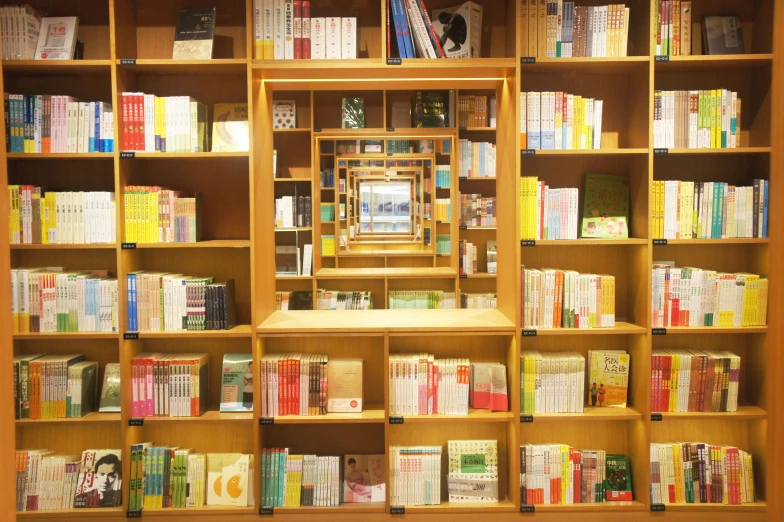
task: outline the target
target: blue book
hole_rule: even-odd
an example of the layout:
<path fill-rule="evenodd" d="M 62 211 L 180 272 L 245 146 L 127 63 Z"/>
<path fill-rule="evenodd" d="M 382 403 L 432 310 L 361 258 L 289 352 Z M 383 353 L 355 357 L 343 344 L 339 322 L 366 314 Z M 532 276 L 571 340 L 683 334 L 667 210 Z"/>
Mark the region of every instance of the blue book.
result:
<path fill-rule="evenodd" d="M 540 132 L 533 132 L 529 131 L 527 134 L 527 149 L 541 149 L 541 136 Z"/>
<path fill-rule="evenodd" d="M 403 0 L 393 0 L 393 2 L 397 2 L 399 10 L 401 14 L 401 22 L 402 36 L 406 51 L 406 58 L 416 58 L 414 47 L 412 31 L 408 19 L 407 11 Z"/>
<path fill-rule="evenodd" d="M 407 19 L 402 4 L 402 0 L 390 0 L 392 12 L 392 17 L 400 58 L 411 58 L 409 48 L 410 50 L 410 41 L 407 45 L 406 39 L 408 38 L 407 33 Z"/>

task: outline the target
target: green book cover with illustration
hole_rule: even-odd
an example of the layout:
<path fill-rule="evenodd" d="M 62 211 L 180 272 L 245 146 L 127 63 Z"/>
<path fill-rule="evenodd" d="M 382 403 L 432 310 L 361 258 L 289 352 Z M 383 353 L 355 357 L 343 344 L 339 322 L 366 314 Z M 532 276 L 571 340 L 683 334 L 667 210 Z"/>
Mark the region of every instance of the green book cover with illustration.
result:
<path fill-rule="evenodd" d="M 629 198 L 629 177 L 604 174 L 593 174 L 587 173 L 584 180 L 581 231 L 581 238 L 595 238 L 628 239 Z"/>

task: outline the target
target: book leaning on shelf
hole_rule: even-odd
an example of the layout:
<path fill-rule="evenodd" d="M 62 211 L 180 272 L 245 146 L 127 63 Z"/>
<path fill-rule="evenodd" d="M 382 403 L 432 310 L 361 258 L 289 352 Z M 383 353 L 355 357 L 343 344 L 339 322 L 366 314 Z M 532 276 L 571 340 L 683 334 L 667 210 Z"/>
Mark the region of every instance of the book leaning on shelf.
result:
<path fill-rule="evenodd" d="M 768 238 L 769 180 L 755 179 L 746 186 L 737 186 L 722 182 L 702 182 L 667 180 L 654 180 L 653 185 L 653 214 L 652 218 L 653 234 L 655 238 L 672 239 L 716 239 L 739 238 Z"/>
<path fill-rule="evenodd" d="M 108 271 L 98 270 L 63 271 L 63 267 L 43 267 L 11 269 L 11 302 L 13 326 L 13 333 L 66 332 L 117 332 L 119 328 L 118 307 L 118 287 L 116 278 L 108 278 Z"/>
<path fill-rule="evenodd" d="M 253 360 L 251 354 L 224 354 L 223 359 L 221 378 L 221 393 L 220 412 L 234 412 L 238 411 L 247 412 L 253 411 Z"/>
<path fill-rule="evenodd" d="M 655 91 L 654 104 L 654 148 L 737 148 L 741 146 L 741 100 L 738 93 L 724 89 L 702 90 Z"/>
<path fill-rule="evenodd" d="M 121 97 L 122 124 L 121 151 L 132 152 L 208 152 L 207 107 L 189 96 L 178 96 L 160 97 L 139 92 L 122 92 Z"/>
<path fill-rule="evenodd" d="M 368 455 L 346 454 L 343 459 L 343 493 L 342 502 L 349 503 L 386 502 L 386 492 L 385 455 Z"/>
<path fill-rule="evenodd" d="M 278 291 L 276 294 L 276 309 L 285 311 L 290 310 L 313 310 L 313 291 Z"/>
<path fill-rule="evenodd" d="M 499 501 L 498 475 L 499 461 L 497 440 L 448 440 L 448 465 L 447 480 L 448 500 L 452 503 L 491 503 Z"/>
<path fill-rule="evenodd" d="M 249 152 L 248 103 L 216 103 L 213 108 L 212 148 L 212 152 Z"/>
<path fill-rule="evenodd" d="M 587 398 L 591 407 L 626 407 L 627 401 L 629 372 L 630 368 L 630 355 L 623 350 L 588 350 L 588 364 L 589 386 Z"/>
<path fill-rule="evenodd" d="M 651 504 L 714 504 L 737 505 L 755 502 L 755 490 L 752 454 L 732 446 L 712 445 L 699 442 L 652 443 L 650 447 L 650 460 Z"/>
<path fill-rule="evenodd" d="M 265 354 L 260 362 L 261 396 L 261 417 L 271 417 L 291 415 L 310 416 L 327 415 L 328 374 L 327 369 L 328 359 L 327 355 L 290 353 L 288 354 Z M 287 390 L 294 390 L 288 394 Z"/>
<path fill-rule="evenodd" d="M 19 94 L 4 93 L 6 141 L 6 151 L 12 153 L 93 153 L 114 151 L 114 119 L 111 104 L 99 101 L 85 102 L 70 96 Z"/>
<path fill-rule="evenodd" d="M 210 8 L 186 9 L 179 10 L 175 29 L 172 60 L 208 60 L 212 58 L 216 15 L 216 7 Z"/>
<path fill-rule="evenodd" d="M 124 186 L 125 229 L 125 242 L 137 243 L 197 242 L 201 240 L 202 232 L 202 197 L 198 192 L 192 197 L 182 197 L 180 192 L 157 186 Z"/>
<path fill-rule="evenodd" d="M 389 446 L 390 473 L 390 490 L 389 505 L 394 506 L 406 506 L 439 505 L 441 501 L 441 466 L 442 446 Z"/>
<path fill-rule="evenodd" d="M 131 360 L 133 397 L 131 415 L 135 417 L 197 417 L 203 415 L 207 410 L 209 363 L 209 354 L 194 354 L 140 353 Z"/>
<path fill-rule="evenodd" d="M 84 355 L 35 355 L 14 356 L 14 400 L 17 419 L 43 419 L 80 418 L 96 410 L 96 398 L 98 363 L 93 361 L 85 361 Z"/>
<path fill-rule="evenodd" d="M 44 188 L 31 185 L 9 185 L 9 239 L 11 244 L 81 244 L 114 243 L 116 239 L 116 211 L 115 196 L 113 192 L 57 192 Z"/>
<path fill-rule="evenodd" d="M 120 363 L 107 363 L 104 369 L 104 379 L 100 397 L 99 408 L 99 412 L 103 413 L 114 412 L 119 413 L 121 410 Z"/>
<path fill-rule="evenodd" d="M 596 57 L 627 57 L 630 15 L 630 9 L 623 4 L 614 4 L 599 6 L 576 6 L 574 2 L 558 0 L 522 0 L 520 29 L 522 48 L 522 56 L 544 58 Z"/>
<path fill-rule="evenodd" d="M 261 505 L 276 507 L 338 507 L 341 502 L 343 487 L 341 477 L 341 456 L 291 455 L 288 448 L 263 448 L 262 453 L 262 466 Z"/>
<path fill-rule="evenodd" d="M 477 226 L 482 227 L 492 227 L 497 225 L 497 205 L 495 197 L 484 197 L 480 194 L 464 194 L 460 193 L 460 226 L 473 227 Z"/>
<path fill-rule="evenodd" d="M 584 412 L 585 374 L 586 364 L 583 356 L 576 352 L 564 352 L 542 353 L 535 351 L 523 351 L 520 358 L 521 383 L 520 396 L 521 412 L 529 414 L 548 413 L 580 413 Z"/>
<path fill-rule="evenodd" d="M 521 120 L 521 144 L 523 148 L 538 150 L 552 150 L 601 149 L 603 110 L 603 101 L 562 92 L 524 92 L 520 94 Z"/>
<path fill-rule="evenodd" d="M 0 32 L 2 36 L 2 60 L 30 60 L 35 59 L 42 19 L 45 14 L 26 4 L 22 6 L 8 5 L 0 7 Z"/>
<path fill-rule="evenodd" d="M 658 350 L 653 350 L 651 366 L 652 400 L 651 407 L 653 412 L 737 412 L 741 358 L 732 352 L 724 351 L 708 351 L 688 349 L 678 349 Z"/>
<path fill-rule="evenodd" d="M 652 328 L 683 327 L 742 327 L 765 326 L 767 313 L 768 281 L 767 277 L 748 273 L 727 273 L 704 269 L 674 266 L 674 262 L 655 262 L 652 271 Z"/>

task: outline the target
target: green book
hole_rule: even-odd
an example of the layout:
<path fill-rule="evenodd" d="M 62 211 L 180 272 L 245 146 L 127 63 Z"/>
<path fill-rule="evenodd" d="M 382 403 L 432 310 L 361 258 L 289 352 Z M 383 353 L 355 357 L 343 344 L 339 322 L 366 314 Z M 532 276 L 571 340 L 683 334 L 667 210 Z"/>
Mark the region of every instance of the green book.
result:
<path fill-rule="evenodd" d="M 342 128 L 365 128 L 366 124 L 366 120 L 365 103 L 364 98 L 354 97 L 342 98 Z"/>
<path fill-rule="evenodd" d="M 621 176 L 589 173 L 585 175 L 582 195 L 583 207 L 580 235 L 584 238 L 628 239 L 629 198 L 629 177 Z"/>
<path fill-rule="evenodd" d="M 632 501 L 633 499 L 629 457 L 625 455 L 613 454 L 608 454 L 606 457 L 606 501 Z"/>

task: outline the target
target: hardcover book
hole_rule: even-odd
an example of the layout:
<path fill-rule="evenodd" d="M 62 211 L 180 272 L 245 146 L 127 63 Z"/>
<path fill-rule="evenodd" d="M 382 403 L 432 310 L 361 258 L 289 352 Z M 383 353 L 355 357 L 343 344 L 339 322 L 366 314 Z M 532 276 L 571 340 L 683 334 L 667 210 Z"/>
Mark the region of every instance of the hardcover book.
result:
<path fill-rule="evenodd" d="M 469 396 L 470 406 L 474 408 L 487 409 L 491 411 L 508 411 L 508 398 L 506 380 L 506 366 L 500 363 L 471 363 L 469 379 L 470 383 L 469 392 Z"/>
<path fill-rule="evenodd" d="M 588 398 L 590 406 L 607 407 L 626 407 L 630 358 L 628 353 L 621 351 L 595 351 L 589 350 L 588 354 L 589 374 L 589 384 Z"/>
<path fill-rule="evenodd" d="M 248 103 L 220 103 L 214 105 L 213 115 L 212 152 L 249 152 Z"/>
<path fill-rule="evenodd" d="M 583 198 L 583 208 L 581 230 L 581 237 L 586 238 L 628 239 L 629 195 L 629 178 L 622 176 L 599 174 L 585 174 L 584 188 L 581 194 Z"/>
<path fill-rule="evenodd" d="M 78 17 L 45 17 L 42 19 L 35 56 L 35 60 L 70 60 L 74 58 L 74 51 L 76 44 L 79 25 L 79 21 Z"/>
<path fill-rule="evenodd" d="M 330 359 L 327 364 L 327 381 L 329 385 L 327 389 L 327 412 L 333 412 L 361 413 L 363 409 L 363 359 Z"/>
<path fill-rule="evenodd" d="M 706 55 L 713 55 L 744 54 L 745 50 L 741 21 L 739 16 L 705 16 L 703 19 L 703 47 Z"/>
<path fill-rule="evenodd" d="M 208 60 L 212 58 L 216 11 L 216 7 L 210 8 L 188 9 L 181 9 L 178 15 L 175 33 L 172 60 Z"/>
<path fill-rule="evenodd" d="M 350 503 L 373 502 L 385 502 L 385 458 L 384 454 L 374 455 L 352 455 L 346 454 L 344 458 L 343 485 L 343 502 Z"/>
<path fill-rule="evenodd" d="M 122 473 L 121 452 L 120 448 L 109 450 L 87 450 L 82 453 L 81 461 L 74 503 L 74 507 L 79 508 L 115 507 L 122 505 L 122 482 L 121 477 Z"/>
<path fill-rule="evenodd" d="M 293 129 L 297 127 L 296 122 L 296 100 L 277 100 L 273 102 L 273 129 Z"/>
<path fill-rule="evenodd" d="M 477 502 L 490 503 L 499 501 L 498 486 L 498 453 L 496 440 L 449 440 L 448 445 L 448 488 L 449 502 Z"/>
<path fill-rule="evenodd" d="M 432 26 L 438 39 L 439 44 L 447 58 L 478 58 L 482 57 L 481 50 L 482 28 L 483 6 L 473 2 L 465 2 L 457 6 L 444 9 L 433 9 L 432 14 Z"/>
<path fill-rule="evenodd" d="M 223 361 L 220 412 L 253 411 L 253 377 L 252 364 L 253 360 L 251 354 L 224 354 Z"/>

